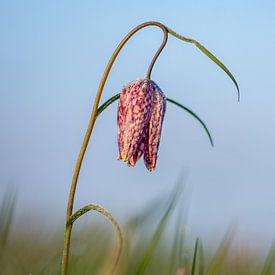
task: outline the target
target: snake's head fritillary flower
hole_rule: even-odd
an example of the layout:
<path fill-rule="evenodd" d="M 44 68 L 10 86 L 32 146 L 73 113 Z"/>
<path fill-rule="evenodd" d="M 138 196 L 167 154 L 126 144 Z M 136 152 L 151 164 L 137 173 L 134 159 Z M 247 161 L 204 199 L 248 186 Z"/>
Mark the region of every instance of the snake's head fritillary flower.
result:
<path fill-rule="evenodd" d="M 142 79 L 133 81 L 123 87 L 120 96 L 117 119 L 118 121 L 118 142 L 119 154 L 118 159 L 126 162 L 130 166 L 135 166 L 136 162 L 141 158 L 143 154 L 145 165 L 149 171 L 153 171 L 156 166 L 157 157 L 160 140 L 162 125 L 166 107 L 166 99 L 161 89 L 152 80 L 146 79 Z"/>

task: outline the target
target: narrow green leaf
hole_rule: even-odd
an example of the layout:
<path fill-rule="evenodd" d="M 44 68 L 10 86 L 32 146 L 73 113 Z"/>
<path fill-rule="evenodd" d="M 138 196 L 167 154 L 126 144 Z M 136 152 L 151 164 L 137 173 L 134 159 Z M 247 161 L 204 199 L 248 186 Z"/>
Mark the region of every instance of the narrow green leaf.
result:
<path fill-rule="evenodd" d="M 179 213 L 179 215 L 177 219 L 177 224 L 175 228 L 174 237 L 171 254 L 170 266 L 170 270 L 169 274 L 174 274 L 176 273 L 175 270 L 179 265 L 178 266 L 180 256 L 179 251 L 180 251 L 181 229 L 181 213 Z"/>
<path fill-rule="evenodd" d="M 181 35 L 180 35 L 172 30 L 170 28 L 166 27 L 169 33 L 175 37 L 179 39 L 188 43 L 192 43 L 193 44 L 208 57 L 222 69 L 231 79 L 235 85 L 237 89 L 238 95 L 238 102 L 240 99 L 240 93 L 238 84 L 234 77 L 227 67 L 216 57 L 208 50 L 202 45 L 197 41 L 193 39 L 187 38 Z"/>
<path fill-rule="evenodd" d="M 199 242 L 199 238 L 196 239 L 196 240 L 194 252 L 192 264 L 191 275 L 195 275 L 196 269 L 197 260 L 198 248 Z"/>
<path fill-rule="evenodd" d="M 120 93 L 119 93 L 115 95 L 109 99 L 98 108 L 97 113 L 97 117 L 110 105 L 114 102 L 120 98 Z"/>
<path fill-rule="evenodd" d="M 176 224 L 175 228 L 174 239 L 172 247 L 171 256 L 170 266 L 170 270 L 169 274 L 176 274 L 176 270 L 179 268 L 183 268 L 184 266 L 182 259 L 183 257 L 184 234 L 184 224 L 186 224 L 187 216 L 188 209 L 186 204 L 187 200 L 184 198 L 180 200 L 180 204 L 178 208 L 177 224 Z M 182 205 L 185 204 L 185 206 Z"/>
<path fill-rule="evenodd" d="M 275 241 L 274 241 L 271 247 L 265 262 L 264 266 L 262 270 L 261 275 L 270 275 L 274 274 L 275 270 Z"/>
<path fill-rule="evenodd" d="M 12 189 L 8 189 L 5 193 L 3 200 L 0 207 L 0 259 L 0 267 L 1 265 L 2 257 L 3 257 L 9 235 L 11 232 L 11 228 L 15 210 L 16 196 L 16 191 Z"/>
<path fill-rule="evenodd" d="M 204 255 L 202 242 L 200 239 L 198 248 L 199 266 L 199 275 L 203 275 L 204 273 L 205 268 L 204 265 Z"/>
<path fill-rule="evenodd" d="M 196 119 L 198 120 L 201 125 L 202 125 L 206 132 L 210 141 L 211 145 L 214 146 L 213 140 L 209 131 L 205 123 L 191 110 L 183 105 L 172 99 L 168 98 L 167 97 L 167 101 L 181 108 L 186 111 L 190 114 Z M 121 94 L 116 94 L 104 103 L 98 108 L 97 116 L 98 116 L 110 105 L 114 102 L 119 99 L 120 95 Z"/>
<path fill-rule="evenodd" d="M 171 196 L 170 201 L 166 210 L 158 226 L 155 231 L 150 243 L 144 255 L 138 265 L 138 266 L 137 270 L 135 274 L 138 275 L 144 274 L 145 271 L 158 244 L 170 218 L 176 205 L 177 200 L 179 197 L 181 193 L 182 188 L 182 184 L 183 183 L 179 182 L 176 187 Z"/>
<path fill-rule="evenodd" d="M 208 275 L 214 275 L 221 274 L 219 273 L 221 269 L 225 259 L 228 253 L 233 237 L 235 231 L 235 227 L 233 226 L 231 226 L 226 233 L 212 261 L 208 270 Z"/>
<path fill-rule="evenodd" d="M 167 101 L 183 109 L 193 116 L 195 118 L 198 120 L 205 130 L 207 134 L 209 139 L 212 146 L 214 146 L 213 140 L 209 131 L 206 125 L 193 111 L 179 103 L 171 99 L 167 98 Z"/>
<path fill-rule="evenodd" d="M 180 235 L 179 248 L 179 268 L 185 268 L 187 269 L 189 261 L 188 256 L 189 256 L 188 253 L 185 253 L 185 249 L 184 244 L 185 246 L 185 233 L 183 230 Z"/>

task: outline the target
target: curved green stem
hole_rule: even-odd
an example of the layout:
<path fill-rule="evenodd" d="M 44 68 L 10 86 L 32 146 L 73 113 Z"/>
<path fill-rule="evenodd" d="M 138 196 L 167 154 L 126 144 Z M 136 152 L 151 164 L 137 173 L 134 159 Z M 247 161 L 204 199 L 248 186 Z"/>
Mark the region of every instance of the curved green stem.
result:
<path fill-rule="evenodd" d="M 125 37 L 120 43 L 117 47 L 110 59 L 107 65 L 98 88 L 93 107 L 92 112 L 88 126 L 77 160 L 72 181 L 70 191 L 67 207 L 66 222 L 68 222 L 71 217 L 73 206 L 76 188 L 81 167 L 82 163 L 89 141 L 96 119 L 97 115 L 97 111 L 100 100 L 102 93 L 104 87 L 108 76 L 114 62 L 119 53 L 128 40 L 138 31 L 145 27 L 150 26 L 156 26 L 162 29 L 164 33 L 164 41 L 157 52 L 152 61 L 146 76 L 150 77 L 151 72 L 155 62 L 161 51 L 164 47 L 166 43 L 167 39 L 167 31 L 166 27 L 162 24 L 158 22 L 151 21 L 142 24 L 138 26 L 128 33 Z M 71 225 L 66 226 L 62 259 L 61 270 L 61 275 L 67 275 L 70 243 L 72 227 Z"/>
<path fill-rule="evenodd" d="M 120 228 L 118 223 L 109 211 L 103 207 L 97 204 L 93 203 L 83 207 L 75 212 L 70 218 L 67 222 L 67 227 L 72 227 L 73 223 L 80 217 L 86 213 L 92 210 L 98 212 L 103 215 L 111 222 L 115 229 L 117 234 L 119 246 L 116 258 L 115 259 L 114 265 L 111 271 L 111 274 L 113 274 L 117 266 L 122 250 L 123 243 L 122 232 Z"/>
<path fill-rule="evenodd" d="M 168 32 L 165 26 L 159 23 L 158 24 L 160 25 L 158 25 L 163 31 L 164 36 L 163 39 L 162 43 L 159 48 L 152 60 L 147 72 L 146 76 L 145 77 L 145 78 L 150 79 L 151 77 L 151 73 L 153 68 L 156 61 L 166 44 L 168 39 Z"/>

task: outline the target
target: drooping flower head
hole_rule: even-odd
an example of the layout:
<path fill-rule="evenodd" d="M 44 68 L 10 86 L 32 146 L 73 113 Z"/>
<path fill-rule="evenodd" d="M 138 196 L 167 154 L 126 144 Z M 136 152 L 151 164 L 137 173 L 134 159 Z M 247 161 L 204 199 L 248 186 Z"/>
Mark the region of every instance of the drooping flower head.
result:
<path fill-rule="evenodd" d="M 166 107 L 166 99 L 161 89 L 152 80 L 146 79 L 132 81 L 124 87 L 121 92 L 119 101 L 117 121 L 118 121 L 118 142 L 119 154 L 118 159 L 126 162 L 130 166 L 134 166 L 143 154 L 145 164 L 148 170 L 151 171 L 155 169 L 156 165 L 158 151 L 160 140 L 162 125 Z"/>

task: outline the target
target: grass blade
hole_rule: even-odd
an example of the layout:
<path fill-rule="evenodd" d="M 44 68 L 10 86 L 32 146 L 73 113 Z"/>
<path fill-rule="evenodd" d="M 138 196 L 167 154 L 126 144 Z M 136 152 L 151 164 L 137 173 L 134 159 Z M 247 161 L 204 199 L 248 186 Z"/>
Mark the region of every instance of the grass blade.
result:
<path fill-rule="evenodd" d="M 7 190 L 0 208 L 0 264 L 2 260 L 2 259 L 5 249 L 10 231 L 15 210 L 16 195 L 14 191 L 8 190 Z"/>
<path fill-rule="evenodd" d="M 209 58 L 221 68 L 231 79 L 235 85 L 237 89 L 238 95 L 238 102 L 240 99 L 240 93 L 238 84 L 234 77 L 227 67 L 216 57 L 208 50 L 202 45 L 197 41 L 193 39 L 187 38 L 181 35 L 180 35 L 172 30 L 170 28 L 166 27 L 169 33 L 175 37 L 179 39 L 188 43 L 192 43 L 193 44 Z"/>
<path fill-rule="evenodd" d="M 191 275 L 195 275 L 196 269 L 197 260 L 198 248 L 199 242 L 199 238 L 196 239 L 196 240 L 194 252 L 192 264 Z"/>
<path fill-rule="evenodd" d="M 204 273 L 204 255 L 202 242 L 203 241 L 199 240 L 198 250 L 199 264 L 199 275 L 203 275 Z"/>
<path fill-rule="evenodd" d="M 184 195 L 180 202 L 179 209 L 178 207 L 178 212 L 177 223 L 175 229 L 174 240 L 172 248 L 170 267 L 170 271 L 169 274 L 176 274 L 178 270 L 182 269 L 184 265 L 183 257 L 182 252 L 183 254 L 184 238 L 185 237 L 184 226 L 187 221 L 187 217 L 189 205 L 189 201 L 186 199 L 185 192 Z"/>
<path fill-rule="evenodd" d="M 219 273 L 226 257 L 228 253 L 233 237 L 235 231 L 235 227 L 231 226 L 228 230 L 224 237 L 212 261 L 208 270 L 208 275 L 212 275 L 221 274 Z"/>
<path fill-rule="evenodd" d="M 274 271 L 275 263 L 275 241 L 274 241 L 271 247 L 265 262 L 264 266 L 262 270 L 261 275 L 270 275 L 274 274 L 275 270 Z"/>
<path fill-rule="evenodd" d="M 179 214 L 178 221 L 175 230 L 175 235 L 173 244 L 172 249 L 170 264 L 170 270 L 169 274 L 175 274 L 175 270 L 179 263 L 179 259 L 177 259 L 181 256 L 179 254 L 180 248 L 181 232 L 181 214 Z"/>
<path fill-rule="evenodd" d="M 179 255 L 180 256 L 179 263 L 179 268 L 185 269 L 186 267 L 187 269 L 188 263 L 189 262 L 184 252 L 184 245 L 185 237 L 185 233 L 186 232 L 182 231 L 180 236 L 180 240 Z"/>
<path fill-rule="evenodd" d="M 148 265 L 157 246 L 165 229 L 170 217 L 176 205 L 177 200 L 179 196 L 181 193 L 182 188 L 182 184 L 180 182 L 176 187 L 171 196 L 170 201 L 166 210 L 158 226 L 155 231 L 155 232 L 147 249 L 144 255 L 138 265 L 137 270 L 135 274 L 138 275 L 144 274 L 145 271 Z"/>

